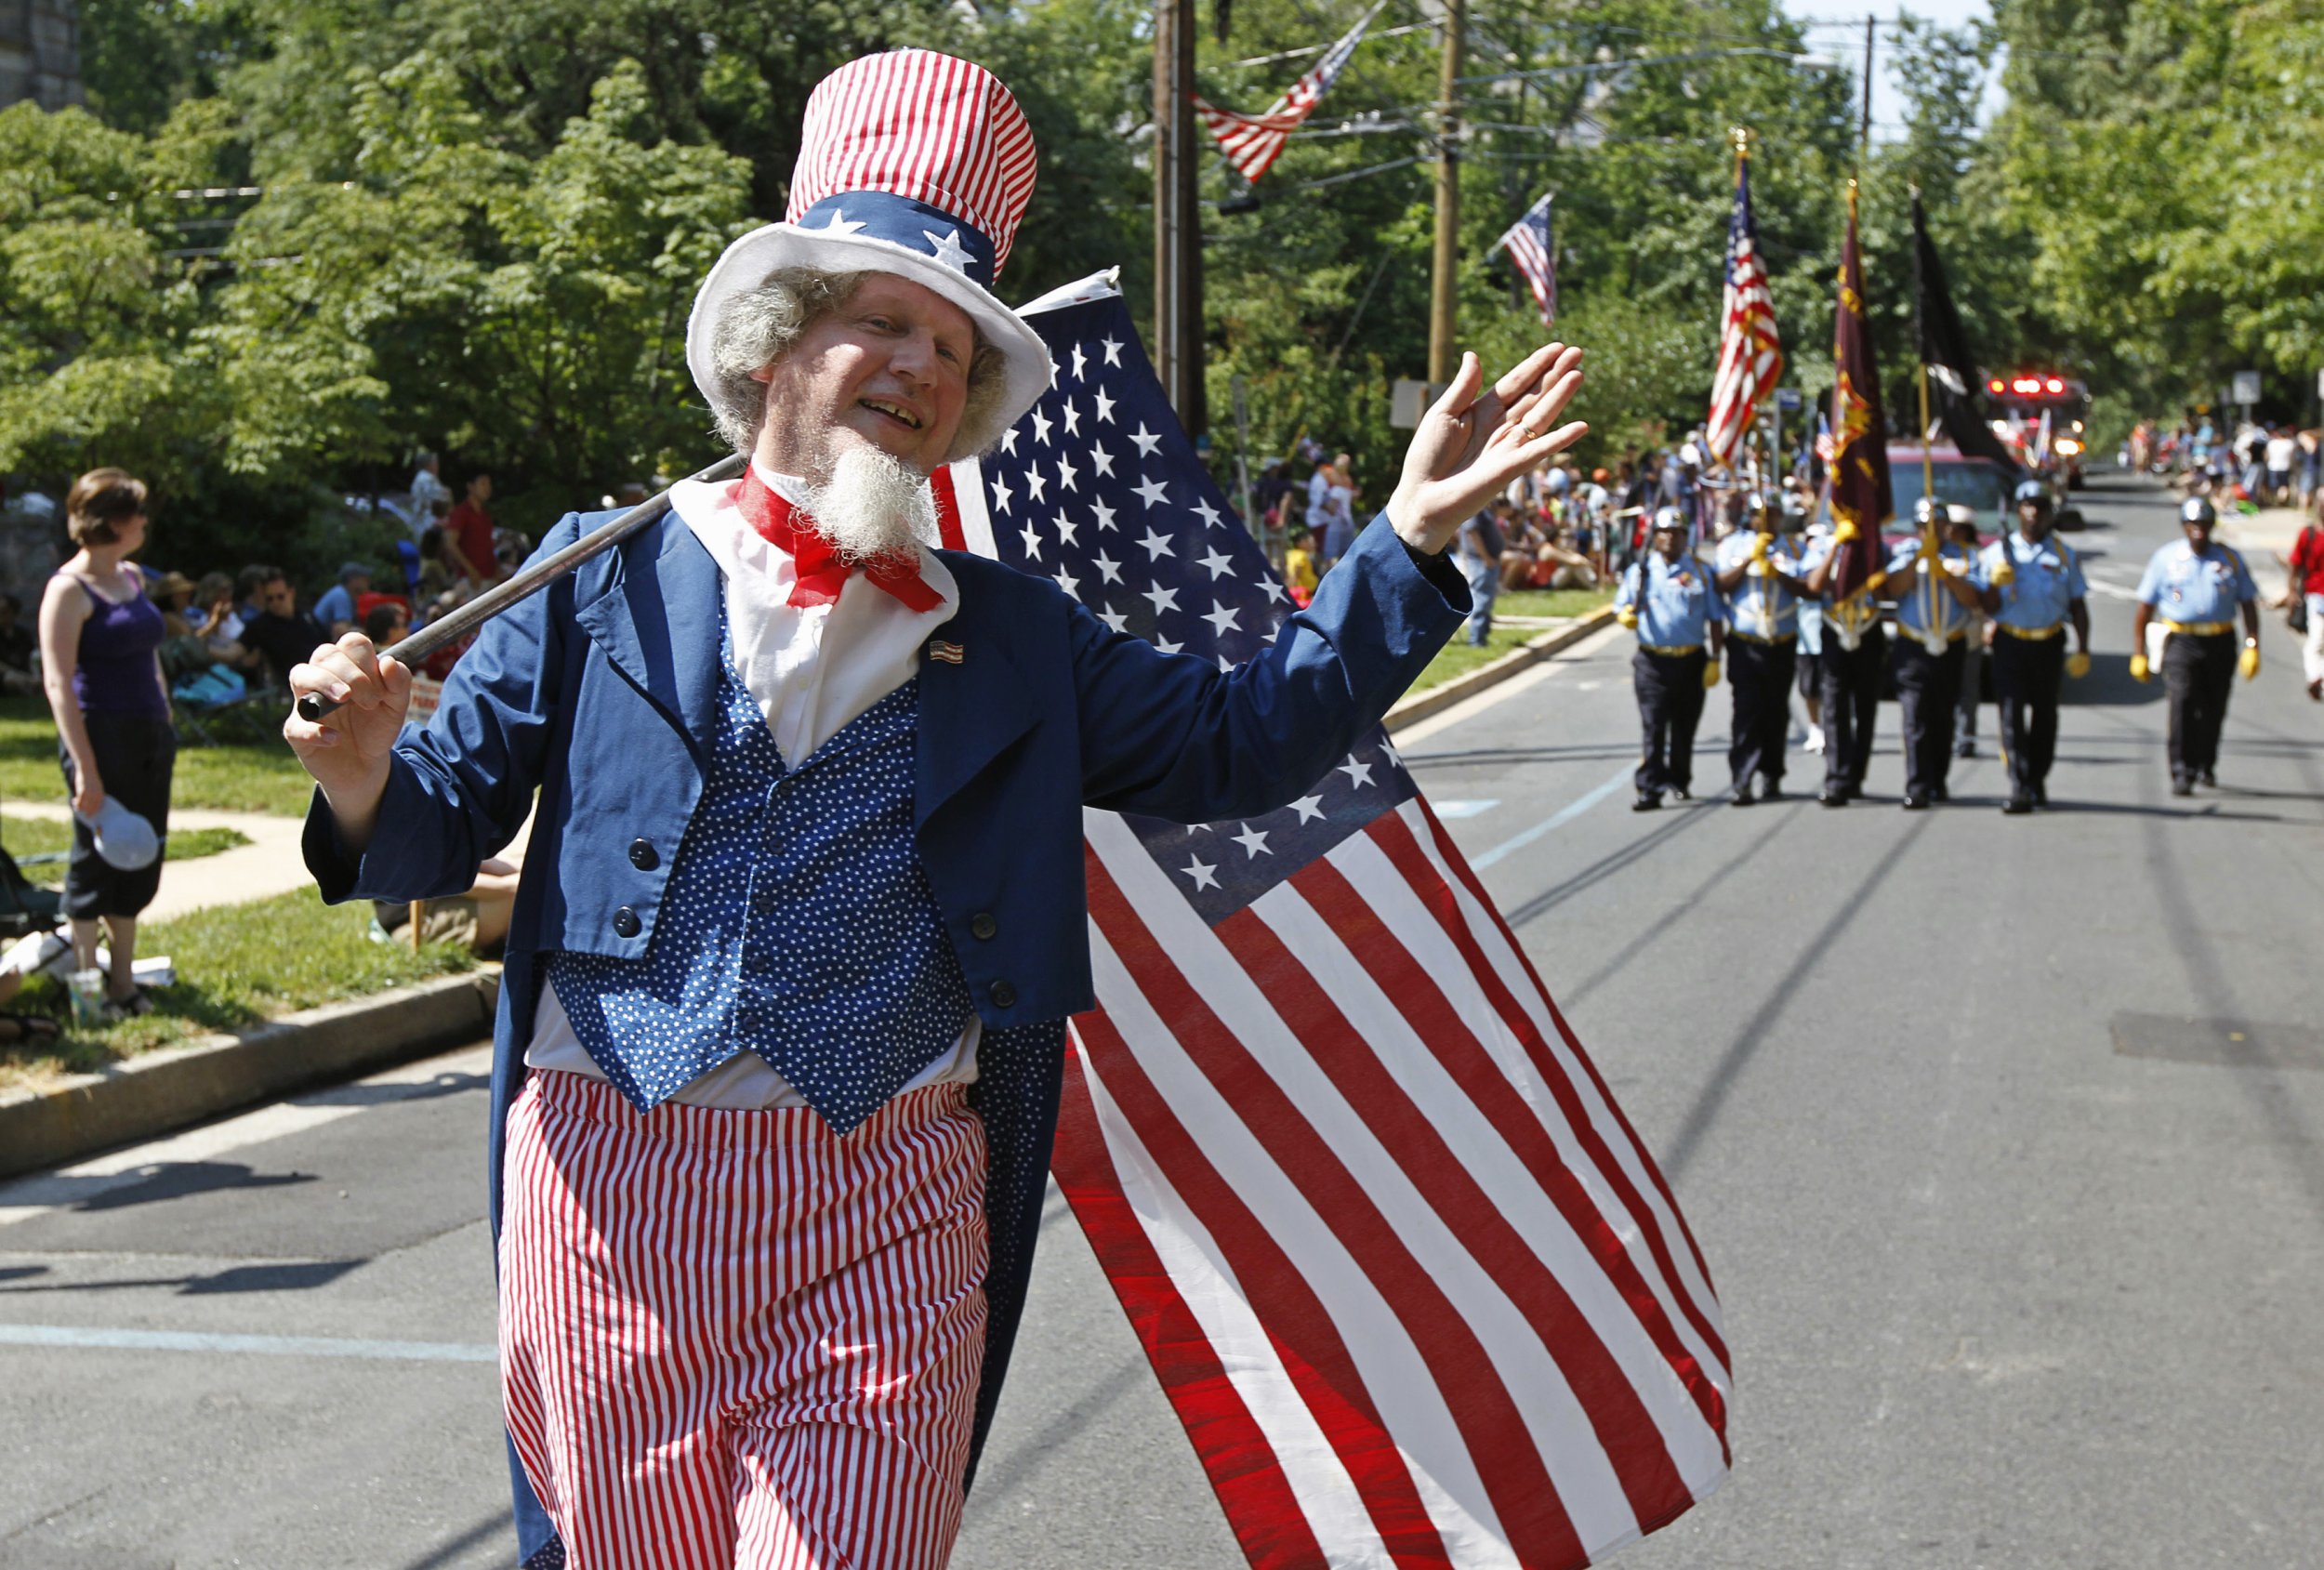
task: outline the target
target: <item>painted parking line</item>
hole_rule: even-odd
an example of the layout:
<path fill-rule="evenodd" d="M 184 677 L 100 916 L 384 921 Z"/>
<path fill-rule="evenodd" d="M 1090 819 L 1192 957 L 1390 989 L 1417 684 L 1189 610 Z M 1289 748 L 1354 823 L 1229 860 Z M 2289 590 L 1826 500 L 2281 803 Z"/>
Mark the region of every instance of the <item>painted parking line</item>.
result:
<path fill-rule="evenodd" d="M 1471 860 L 1472 868 L 1483 870 L 1508 855 L 1531 844 L 1581 815 L 1632 781 L 1634 767 L 1627 765 L 1598 786 L 1539 823 Z"/>
<path fill-rule="evenodd" d="M 495 1363 L 498 1350 L 490 1344 L 418 1342 L 354 1339 L 178 1332 L 61 1326 L 0 1324 L 0 1345 L 109 1350 L 131 1350 L 420 1362 Z"/>
<path fill-rule="evenodd" d="M 1456 820 L 1479 816 L 1500 804 L 1498 798 L 1432 801 L 1431 805 L 1436 816 L 1442 820 Z"/>

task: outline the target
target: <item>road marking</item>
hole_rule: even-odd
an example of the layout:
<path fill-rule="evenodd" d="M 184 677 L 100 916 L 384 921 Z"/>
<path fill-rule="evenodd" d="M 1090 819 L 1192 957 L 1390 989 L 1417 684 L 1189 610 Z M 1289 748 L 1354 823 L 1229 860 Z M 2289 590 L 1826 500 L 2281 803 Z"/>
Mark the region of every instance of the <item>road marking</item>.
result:
<path fill-rule="evenodd" d="M 2086 587 L 2098 594 L 2125 600 L 2135 601 L 2139 597 L 2135 588 L 2121 586 L 2086 575 L 2085 580 Z"/>
<path fill-rule="evenodd" d="M 1626 766 L 1601 785 L 1540 823 L 1471 860 L 1472 869 L 1483 870 L 1512 853 L 1531 844 L 1584 813 L 1632 780 L 1633 769 Z"/>
<path fill-rule="evenodd" d="M 155 1168 L 202 1162 L 233 1150 L 319 1128 L 378 1103 L 333 1099 L 342 1087 L 311 1092 L 231 1118 L 0 1186 L 0 1228 L 144 1181 Z M 395 1068 L 356 1082 L 365 1088 L 427 1084 L 444 1075 L 488 1073 L 493 1048 L 480 1045 Z"/>
<path fill-rule="evenodd" d="M 1463 799 L 1430 802 L 1434 813 L 1440 820 L 1456 820 L 1479 816 L 1500 804 L 1499 798 Z"/>
<path fill-rule="evenodd" d="M 155 1331 L 33 1325 L 0 1325 L 0 1344 L 57 1348 L 134 1350 L 429 1362 L 493 1363 L 497 1361 L 497 1348 L 489 1344 L 417 1342 L 349 1339 Z"/>

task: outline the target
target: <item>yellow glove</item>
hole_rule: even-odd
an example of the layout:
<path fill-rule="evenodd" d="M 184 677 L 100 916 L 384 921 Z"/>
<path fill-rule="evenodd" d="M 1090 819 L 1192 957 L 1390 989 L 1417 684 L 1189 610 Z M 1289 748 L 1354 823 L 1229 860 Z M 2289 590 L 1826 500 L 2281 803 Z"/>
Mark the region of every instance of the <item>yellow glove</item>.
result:
<path fill-rule="evenodd" d="M 2144 653 L 2137 653 L 2131 656 L 2129 666 L 2130 673 L 2133 679 L 2143 684 L 2149 681 L 2151 673 L 2147 658 Z"/>
<path fill-rule="evenodd" d="M 1853 521 L 1842 520 L 1832 532 L 1832 539 L 1836 545 L 1844 545 L 1853 543 L 1860 537 L 1858 529 Z"/>
<path fill-rule="evenodd" d="M 1627 629 L 1635 630 L 1639 619 L 1636 611 L 1632 608 L 1625 606 L 1618 609 L 1616 613 L 1616 618 L 1618 624 Z"/>
<path fill-rule="evenodd" d="M 2247 642 L 2241 652 L 2238 663 L 2238 669 L 2247 681 L 2255 679 L 2259 672 L 2261 661 L 2259 649 L 2256 642 Z"/>
<path fill-rule="evenodd" d="M 1996 567 L 1990 575 L 1989 582 L 1996 587 L 2006 587 L 2014 584 L 2014 565 L 2004 557 Z"/>
<path fill-rule="evenodd" d="M 1721 678 L 1721 666 L 1716 659 L 1707 660 L 1703 674 L 1703 684 L 1706 690 L 1714 689 L 1719 685 Z"/>
<path fill-rule="evenodd" d="M 2065 663 L 2065 673 L 2068 678 L 2078 679 L 2087 676 L 2091 668 L 2091 658 L 2085 652 L 2076 651 L 2068 655 Z"/>

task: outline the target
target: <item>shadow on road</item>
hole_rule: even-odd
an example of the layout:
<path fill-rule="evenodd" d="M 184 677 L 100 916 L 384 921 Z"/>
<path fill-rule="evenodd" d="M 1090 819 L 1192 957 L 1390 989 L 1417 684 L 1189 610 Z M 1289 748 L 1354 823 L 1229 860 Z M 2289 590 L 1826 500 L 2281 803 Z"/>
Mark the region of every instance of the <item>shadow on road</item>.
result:
<path fill-rule="evenodd" d="M 305 1106 L 369 1106 L 431 1100 L 490 1088 L 489 1073 L 447 1074 L 421 1082 L 373 1084 L 350 1083 L 293 1098 L 295 1104 Z"/>
<path fill-rule="evenodd" d="M 1569 899 L 1631 865 L 1689 829 L 1709 822 L 1715 815 L 1711 809 L 1725 807 L 1731 794 L 1723 789 L 1715 796 L 1700 798 L 1693 808 L 1680 811 L 1644 837 L 1614 851 L 1571 877 L 1505 912 L 1505 918 L 1512 930 L 1525 927 Z"/>
<path fill-rule="evenodd" d="M 128 1289 L 178 1288 L 178 1295 L 194 1296 L 312 1290 L 328 1285 L 366 1262 L 363 1259 L 279 1262 L 231 1267 L 209 1273 L 170 1277 L 118 1279 L 79 1282 L 47 1282 L 20 1286 L 0 1286 L 0 1296 L 59 1293 L 91 1293 Z"/>
<path fill-rule="evenodd" d="M 311 1173 L 259 1174 L 244 1163 L 189 1162 L 159 1164 L 139 1181 L 124 1185 L 114 1174 L 84 1180 L 96 1191 L 68 1207 L 80 1214 L 100 1212 L 213 1193 L 301 1185 L 317 1181 Z M 61 1177 L 51 1181 L 70 1185 L 80 1180 Z"/>

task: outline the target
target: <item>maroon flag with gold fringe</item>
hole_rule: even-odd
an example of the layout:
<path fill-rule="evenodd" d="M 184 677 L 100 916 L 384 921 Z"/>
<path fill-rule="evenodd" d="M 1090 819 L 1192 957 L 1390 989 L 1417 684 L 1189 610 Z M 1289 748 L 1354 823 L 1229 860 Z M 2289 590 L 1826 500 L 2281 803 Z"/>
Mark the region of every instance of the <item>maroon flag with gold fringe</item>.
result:
<path fill-rule="evenodd" d="M 1835 600 L 1843 600 L 1865 587 L 1884 565 L 1880 531 L 1894 510 L 1880 383 L 1866 306 L 1857 227 L 1855 185 L 1850 182 L 1849 217 L 1838 280 L 1829 501 L 1838 548 L 1830 587 Z"/>

